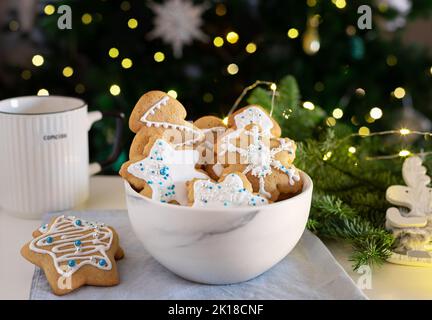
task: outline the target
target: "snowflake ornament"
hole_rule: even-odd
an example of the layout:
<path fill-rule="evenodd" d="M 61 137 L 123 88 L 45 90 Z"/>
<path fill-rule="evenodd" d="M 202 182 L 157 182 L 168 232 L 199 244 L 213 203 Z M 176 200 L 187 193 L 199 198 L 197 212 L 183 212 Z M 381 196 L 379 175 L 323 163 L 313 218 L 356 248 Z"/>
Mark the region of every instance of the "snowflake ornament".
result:
<path fill-rule="evenodd" d="M 180 58 L 182 55 L 183 46 L 191 44 L 195 40 L 206 41 L 207 37 L 200 29 L 203 23 L 202 14 L 208 8 L 207 4 L 194 5 L 192 1 L 188 0 L 167 0 L 162 4 L 158 4 L 151 2 L 149 5 L 150 9 L 155 13 L 154 23 L 155 27 L 149 34 L 150 39 L 160 38 L 164 43 L 172 45 L 175 58 Z"/>

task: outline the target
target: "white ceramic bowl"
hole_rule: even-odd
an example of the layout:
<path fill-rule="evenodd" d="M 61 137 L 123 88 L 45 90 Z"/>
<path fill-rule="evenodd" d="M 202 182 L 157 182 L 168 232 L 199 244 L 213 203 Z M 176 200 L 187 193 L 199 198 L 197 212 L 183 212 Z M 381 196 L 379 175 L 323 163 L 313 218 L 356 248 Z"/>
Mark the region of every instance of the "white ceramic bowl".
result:
<path fill-rule="evenodd" d="M 227 284 L 245 281 L 255 277 L 271 268 L 286 256 L 295 246 L 303 233 L 309 214 L 313 185 L 311 178 L 306 173 L 300 172 L 305 185 L 301 193 L 289 199 L 260 207 L 234 208 L 219 209 L 186 207 L 160 203 L 140 195 L 125 181 L 128 211 L 131 224 L 137 236 L 152 256 L 169 270 L 186 279 L 207 284 Z"/>

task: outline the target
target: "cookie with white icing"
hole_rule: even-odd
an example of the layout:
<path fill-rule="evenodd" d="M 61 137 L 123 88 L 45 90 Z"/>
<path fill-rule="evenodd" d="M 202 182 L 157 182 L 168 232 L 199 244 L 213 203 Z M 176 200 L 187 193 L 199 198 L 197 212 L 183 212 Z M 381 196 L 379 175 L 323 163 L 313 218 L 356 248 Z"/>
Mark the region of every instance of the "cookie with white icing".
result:
<path fill-rule="evenodd" d="M 143 95 L 136 104 L 129 118 L 129 126 L 132 132 L 136 133 L 130 149 L 129 158 L 133 158 L 141 155 L 150 138 L 154 136 L 161 136 L 167 141 L 180 148 L 186 146 L 190 146 L 204 139 L 204 134 L 196 127 L 191 123 L 185 120 L 187 115 L 186 110 L 178 100 L 161 91 L 150 91 Z"/>
<path fill-rule="evenodd" d="M 201 129 L 205 135 L 205 139 L 201 142 L 196 145 L 196 149 L 200 155 L 200 159 L 199 163 L 202 167 L 209 175 L 211 178 L 216 180 L 220 178 L 220 177 L 225 166 L 218 161 L 217 156 L 215 152 L 214 147 L 219 137 L 228 129 L 222 119 L 214 116 L 205 116 L 196 120 L 194 124 L 197 128 Z"/>
<path fill-rule="evenodd" d="M 186 182 L 195 178 L 204 179 L 209 178 L 204 172 L 196 168 L 199 157 L 198 151 L 191 148 L 176 149 L 174 145 L 166 141 L 159 137 L 151 137 L 149 142 L 145 147 L 142 156 L 134 158 L 123 164 L 119 174 L 130 183 L 132 187 L 143 195 L 157 201 L 164 203 L 174 203 L 183 205 L 187 205 L 187 201 Z"/>
<path fill-rule="evenodd" d="M 188 183 L 188 191 L 189 205 L 196 207 L 223 208 L 258 206 L 268 204 L 269 202 L 266 198 L 252 192 L 252 186 L 244 174 L 237 172 L 233 172 L 220 178 L 219 182 L 215 182 L 210 179 L 195 179 L 189 182 Z"/>
<path fill-rule="evenodd" d="M 279 125 L 268 113 L 265 109 L 260 106 L 256 105 L 249 105 L 238 110 L 228 117 L 228 127 L 234 130 L 243 129 L 247 126 L 252 124 L 256 124 L 262 129 L 263 135 L 277 137 L 281 137 L 281 129 Z"/>
<path fill-rule="evenodd" d="M 86 221 L 75 216 L 59 216 L 54 218 L 48 223 L 33 232 L 33 239 L 22 247 L 21 253 L 24 258 L 41 268 L 44 272 L 53 292 L 58 295 L 64 295 L 85 285 L 104 286 L 110 286 L 117 285 L 120 281 L 115 259 L 120 259 L 125 255 L 119 244 L 119 237 L 114 229 L 102 223 Z"/>
<path fill-rule="evenodd" d="M 219 140 L 216 149 L 219 157 L 224 157 L 224 161 L 230 164 L 224 169 L 223 174 L 227 174 L 233 172 L 241 172 L 245 174 L 252 185 L 254 191 L 272 201 L 288 198 L 300 192 L 303 184 L 299 172 L 292 163 L 295 159 L 296 145 L 293 141 L 287 138 L 277 138 L 269 136 L 267 131 L 262 129 L 259 125 L 253 124 L 249 124 L 242 128 L 234 130 L 228 130 Z"/>

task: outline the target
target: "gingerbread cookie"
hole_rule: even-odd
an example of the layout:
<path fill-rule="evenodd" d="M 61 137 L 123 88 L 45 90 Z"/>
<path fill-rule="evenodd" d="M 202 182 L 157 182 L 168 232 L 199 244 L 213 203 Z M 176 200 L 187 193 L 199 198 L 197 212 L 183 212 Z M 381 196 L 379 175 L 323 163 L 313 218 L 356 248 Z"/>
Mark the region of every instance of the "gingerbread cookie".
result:
<path fill-rule="evenodd" d="M 208 173 L 210 177 L 216 180 L 220 177 L 224 168 L 222 164 L 217 161 L 217 157 L 215 153 L 214 146 L 219 136 L 221 136 L 227 129 L 226 125 L 224 124 L 222 119 L 214 116 L 205 116 L 198 119 L 193 124 L 202 131 L 205 135 L 205 139 L 196 146 L 196 148 L 200 155 L 200 160 L 199 162 L 203 169 Z"/>
<path fill-rule="evenodd" d="M 267 136 L 280 137 L 281 135 L 281 129 L 278 123 L 268 114 L 266 110 L 259 106 L 255 105 L 252 105 L 241 108 L 228 117 L 228 126 L 234 130 L 244 129 L 247 125 L 254 124 L 258 125 L 262 130 L 263 135 Z"/>
<path fill-rule="evenodd" d="M 73 216 L 60 216 L 52 219 L 50 223 L 44 225 L 33 233 L 34 239 L 23 246 L 21 253 L 23 257 L 43 270 L 54 293 L 58 295 L 64 295 L 84 285 L 105 286 L 113 286 L 120 282 L 115 260 L 121 259 L 124 255 L 123 251 L 119 245 L 119 238 L 114 229 L 97 222 L 89 222 Z"/>
<path fill-rule="evenodd" d="M 140 157 L 136 157 L 123 164 L 119 174 L 124 178 L 139 192 L 143 195 L 157 201 L 165 203 L 178 203 L 183 205 L 187 204 L 186 182 L 194 178 L 207 179 L 208 177 L 205 173 L 196 169 L 195 167 L 199 159 L 199 155 L 197 151 L 192 149 L 184 149 L 176 150 L 172 144 L 159 137 L 152 137 L 144 149 L 144 155 Z"/>
<path fill-rule="evenodd" d="M 210 179 L 195 179 L 189 182 L 188 183 L 188 196 L 190 205 L 196 207 L 210 207 L 214 208 L 223 207 L 233 207 L 256 206 L 267 204 L 269 201 L 265 198 L 259 195 L 252 193 L 252 186 L 244 174 L 239 172 L 235 172 L 222 177 L 218 182 L 214 182 Z"/>
<path fill-rule="evenodd" d="M 221 138 L 217 146 L 217 151 L 219 156 L 224 156 L 229 166 L 222 172 L 226 174 L 239 171 L 245 174 L 252 185 L 254 192 L 256 192 L 272 201 L 277 201 L 280 197 L 287 198 L 301 191 L 302 187 L 302 182 L 298 171 L 292 163 L 295 157 L 296 146 L 294 142 L 287 138 L 275 138 L 268 136 L 268 132 L 256 124 L 250 124 L 240 129 L 232 130 L 227 131 Z"/>
<path fill-rule="evenodd" d="M 192 124 L 185 120 L 187 114 L 185 109 L 179 101 L 171 97 L 164 92 L 160 91 L 150 91 L 143 95 L 138 101 L 131 114 L 129 121 L 129 127 L 136 135 L 131 145 L 129 157 L 132 158 L 142 155 L 144 147 L 152 136 L 163 136 L 164 139 L 176 146 L 182 147 L 188 145 L 192 145 L 204 139 L 204 134 Z"/>

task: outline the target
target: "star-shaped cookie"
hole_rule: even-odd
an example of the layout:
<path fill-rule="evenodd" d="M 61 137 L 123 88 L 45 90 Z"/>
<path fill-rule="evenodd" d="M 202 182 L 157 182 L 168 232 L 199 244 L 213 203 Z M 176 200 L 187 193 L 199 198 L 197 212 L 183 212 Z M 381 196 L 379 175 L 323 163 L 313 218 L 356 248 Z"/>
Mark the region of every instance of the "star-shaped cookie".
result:
<path fill-rule="evenodd" d="M 115 260 L 121 259 L 125 254 L 119 245 L 119 237 L 114 229 L 98 222 L 91 222 L 72 216 L 57 216 L 37 230 L 33 232 L 33 239 L 22 247 L 21 252 L 23 257 L 43 270 L 54 293 L 58 295 L 64 295 L 84 285 L 105 286 L 112 286 L 119 284 L 119 277 Z"/>

